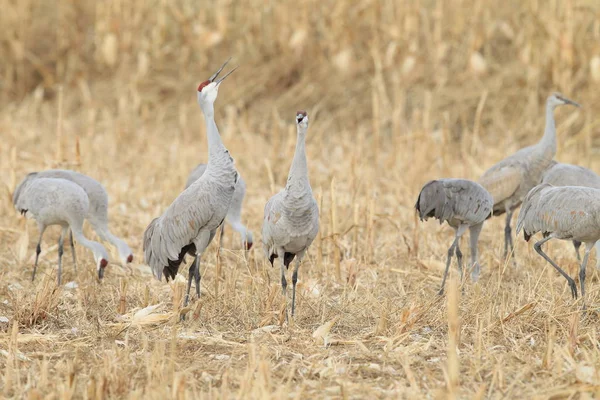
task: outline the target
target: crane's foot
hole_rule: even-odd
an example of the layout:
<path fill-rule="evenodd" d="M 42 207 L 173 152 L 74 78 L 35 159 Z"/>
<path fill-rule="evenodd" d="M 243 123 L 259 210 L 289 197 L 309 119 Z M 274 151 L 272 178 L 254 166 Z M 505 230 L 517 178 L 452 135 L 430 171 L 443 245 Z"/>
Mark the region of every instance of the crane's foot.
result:
<path fill-rule="evenodd" d="M 571 289 L 572 296 L 575 300 L 576 299 L 578 298 L 577 289 L 575 282 L 572 280 L 569 281 L 570 290 Z"/>
<path fill-rule="evenodd" d="M 442 287 L 438 292 L 438 296 L 442 296 L 444 293 L 444 288 Z"/>

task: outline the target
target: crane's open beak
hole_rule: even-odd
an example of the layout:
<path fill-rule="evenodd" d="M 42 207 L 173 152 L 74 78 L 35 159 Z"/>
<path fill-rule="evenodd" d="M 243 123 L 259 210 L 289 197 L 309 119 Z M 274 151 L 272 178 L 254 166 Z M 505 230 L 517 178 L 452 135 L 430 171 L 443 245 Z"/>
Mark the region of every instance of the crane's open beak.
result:
<path fill-rule="evenodd" d="M 218 70 L 215 74 L 212 75 L 209 79 L 210 82 L 215 82 L 216 79 L 221 72 L 231 59 L 230 57 Z M 224 79 L 237 69 L 237 67 L 236 67 L 230 71 L 224 76 L 218 80 L 216 82 L 217 84 L 221 83 Z"/>

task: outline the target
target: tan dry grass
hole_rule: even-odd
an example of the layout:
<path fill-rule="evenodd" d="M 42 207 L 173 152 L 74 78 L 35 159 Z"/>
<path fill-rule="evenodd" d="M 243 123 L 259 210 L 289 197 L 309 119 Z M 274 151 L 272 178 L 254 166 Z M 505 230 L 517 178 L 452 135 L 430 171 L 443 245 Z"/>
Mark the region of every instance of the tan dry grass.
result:
<path fill-rule="evenodd" d="M 430 178 L 447 176 L 477 178 L 489 165 L 520 147 L 535 142 L 543 130 L 543 101 L 556 88 L 584 105 L 581 111 L 565 108 L 557 111 L 560 159 L 600 170 L 598 126 L 600 63 L 600 7 L 596 1 L 476 0 L 428 1 L 216 1 L 209 7 L 201 2 L 165 1 L 43 2 L 0 0 L 0 132 L 0 193 L 0 314 L 10 321 L 0 323 L 0 357 L 2 394 L 16 398 L 303 398 L 443 398 L 453 393 L 460 398 L 587 398 L 600 395 L 597 314 L 582 320 L 563 280 L 519 238 L 517 244 L 518 269 L 501 262 L 502 220 L 494 220 L 485 227 L 480 244 L 484 265 L 479 285 L 467 282 L 451 306 L 459 315 L 449 319 L 445 298 L 436 297 L 451 231 L 432 222 L 418 225 L 412 208 L 420 186 Z M 298 314 L 292 326 L 283 326 L 278 271 L 268 268 L 259 245 L 244 258 L 235 235 L 226 234 L 219 275 L 214 243 L 203 260 L 203 298 L 187 310 L 179 309 L 184 284 L 157 283 L 140 263 L 142 230 L 181 191 L 188 171 L 207 156 L 204 125 L 195 101 L 195 87 L 229 56 L 242 67 L 223 85 L 217 105 L 217 119 L 224 139 L 248 185 L 244 216 L 258 243 L 263 204 L 284 182 L 295 144 L 294 111 L 306 108 L 311 117 L 308 146 L 311 180 L 321 208 L 321 231 L 300 271 Z M 135 248 L 136 263 L 126 268 L 111 264 L 102 285 L 95 281 L 90 254 L 78 247 L 81 269 L 75 277 L 65 254 L 65 281 L 76 280 L 77 289 L 54 288 L 57 231 L 47 233 L 37 282 L 29 282 L 37 233 L 14 212 L 9 194 L 25 173 L 58 165 L 71 167 L 100 179 L 110 192 L 112 228 Z M 569 243 L 550 243 L 549 252 L 573 274 L 577 267 Z M 590 267 L 588 305 L 600 305 L 597 273 Z M 177 323 L 180 311 L 188 313 L 188 322 Z"/>

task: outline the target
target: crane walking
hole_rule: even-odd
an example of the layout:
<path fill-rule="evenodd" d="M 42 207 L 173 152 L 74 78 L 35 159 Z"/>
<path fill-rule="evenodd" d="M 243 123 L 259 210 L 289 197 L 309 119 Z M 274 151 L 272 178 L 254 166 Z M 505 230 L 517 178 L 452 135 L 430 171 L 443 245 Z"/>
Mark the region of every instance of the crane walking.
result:
<path fill-rule="evenodd" d="M 556 153 L 557 147 L 555 122 L 553 113 L 556 107 L 569 104 L 579 107 L 581 106 L 558 93 L 554 93 L 547 98 L 545 129 L 542 139 L 536 144 L 522 149 L 499 162 L 490 168 L 481 176 L 479 183 L 490 192 L 494 200 L 493 215 L 506 214 L 504 249 L 504 258 L 508 257 L 508 250 L 513 251 L 513 243 L 511 231 L 511 221 L 514 210 L 522 203 L 523 199 L 532 188 L 541 182 L 543 172 L 549 167 Z"/>
<path fill-rule="evenodd" d="M 600 238 L 600 189 L 586 187 L 570 186 L 554 187 L 546 182 L 533 188 L 525 198 L 517 222 L 517 235 L 522 229 L 527 242 L 536 232 L 542 232 L 544 238 L 534 244 L 534 249 L 560 273 L 568 282 L 573 298 L 577 298 L 577 290 L 574 280 L 543 252 L 541 245 L 554 238 L 564 240 L 576 240 L 585 244 L 586 249 L 580 268 L 579 277 L 584 311 L 585 309 L 585 285 L 586 267 L 590 251 L 594 245 Z"/>
<path fill-rule="evenodd" d="M 235 231 L 239 232 L 242 238 L 242 245 L 245 250 L 250 250 L 253 244 L 253 236 L 251 231 L 247 229 L 245 225 L 242 224 L 241 219 L 242 206 L 246 190 L 246 186 L 245 182 L 239 174 L 238 179 L 226 218 L 226 222 L 230 224 Z M 189 175 L 185 188 L 189 187 L 194 182 L 205 173 L 208 164 L 199 164 Z M 221 228 L 221 244 L 224 230 L 224 224 Z"/>
<path fill-rule="evenodd" d="M 452 256 L 456 253 L 461 282 L 463 277 L 462 254 L 459 245 L 460 238 L 468 228 L 470 233 L 471 260 L 472 268 L 471 277 L 473 281 L 477 281 L 480 273 L 480 266 L 478 261 L 477 246 L 479 236 L 485 220 L 491 216 L 493 201 L 491 194 L 479 184 L 473 181 L 462 179 L 440 179 L 431 181 L 424 185 L 419 195 L 415 206 L 421 221 L 426 220 L 431 217 L 439 220 L 440 224 L 447 222 L 455 231 L 455 238 L 449 249 L 444 273 L 439 295 L 443 294 L 446 280 Z"/>
<path fill-rule="evenodd" d="M 319 210 L 311 188 L 309 179 L 305 146 L 305 140 L 309 122 L 306 111 L 298 111 L 296 116 L 297 140 L 294 157 L 289 172 L 286 187 L 270 198 L 265 206 L 262 233 L 263 249 L 272 266 L 276 258 L 280 259 L 282 292 L 286 303 L 286 319 L 287 317 L 287 281 L 284 274 L 296 256 L 296 262 L 292 276 L 292 308 L 291 313 L 293 318 L 295 311 L 295 302 L 296 286 L 299 268 L 306 251 L 317 235 L 319 228 Z"/>
<path fill-rule="evenodd" d="M 118 237 L 111 233 L 108 227 L 108 195 L 102 184 L 96 180 L 88 176 L 78 172 L 69 170 L 48 170 L 35 173 L 35 177 L 40 178 L 59 178 L 68 180 L 73 182 L 83 189 L 87 195 L 89 200 L 89 210 L 86 218 L 90 223 L 92 227 L 101 239 L 110 243 L 116 248 L 118 253 L 120 262 L 124 265 L 133 261 L 133 254 L 127 243 Z M 70 235 L 70 242 L 73 252 L 73 260 L 76 265 L 73 237 L 72 232 Z"/>
<path fill-rule="evenodd" d="M 235 70 L 235 68 L 221 78 L 216 79 L 229 60 L 207 81 L 200 84 L 197 90 L 197 100 L 205 118 L 208 143 L 208 165 L 204 174 L 180 194 L 160 217 L 154 219 L 145 230 L 143 248 L 146 263 L 152 267 L 156 279 L 161 280 L 163 273 L 167 280 L 175 278 L 180 265 L 187 254 L 195 256 L 194 262 L 190 265 L 186 296 L 184 305 L 188 305 L 192 278 L 195 280 L 196 294 L 200 297 L 200 258 L 214 237 L 217 229 L 226 217 L 236 187 L 238 176 L 233 159 L 223 144 L 214 117 L 214 105 L 221 82 Z"/>
<path fill-rule="evenodd" d="M 36 220 L 39 230 L 39 237 L 36 249 L 36 254 L 32 277 L 32 282 L 35 278 L 39 255 L 41 251 L 41 240 L 47 227 L 53 225 L 60 225 L 62 229 L 58 244 L 58 274 L 57 281 L 60 286 L 62 277 L 62 260 L 64 239 L 69 228 L 77 241 L 92 251 L 96 264 L 99 279 L 103 278 L 105 268 L 108 264 L 109 256 L 105 249 L 101 244 L 86 238 L 83 234 L 83 221 L 88 213 L 89 205 L 88 197 L 83 189 L 75 183 L 64 179 L 42 178 L 37 178 L 37 173 L 30 173 L 17 187 L 13 195 L 13 203 L 16 209 L 23 215 Z"/>
<path fill-rule="evenodd" d="M 570 164 L 553 162 L 548 170 L 544 173 L 542 183 L 547 183 L 556 186 L 579 186 L 590 187 L 600 189 L 600 176 L 591 170 L 586 168 Z M 600 241 L 595 244 L 596 252 L 596 268 L 600 269 Z M 574 240 L 573 242 L 578 260 L 581 261 L 581 257 L 579 253 L 581 242 Z"/>

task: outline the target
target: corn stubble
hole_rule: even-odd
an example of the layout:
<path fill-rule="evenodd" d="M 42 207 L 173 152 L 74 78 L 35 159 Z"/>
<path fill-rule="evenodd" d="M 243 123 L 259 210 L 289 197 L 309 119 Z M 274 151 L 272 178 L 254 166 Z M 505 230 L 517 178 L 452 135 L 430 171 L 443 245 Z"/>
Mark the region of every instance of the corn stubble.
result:
<path fill-rule="evenodd" d="M 482 273 L 479 283 L 459 282 L 454 263 L 448 297 L 436 298 L 451 230 L 432 222 L 416 225 L 413 206 L 420 186 L 437 176 L 477 179 L 488 166 L 519 148 L 536 142 L 543 131 L 543 100 L 555 88 L 578 99 L 588 109 L 558 121 L 558 159 L 600 170 L 596 87 L 600 80 L 598 3 L 591 0 L 549 2 L 512 0 L 502 5 L 490 0 L 414 1 L 383 0 L 347 2 L 306 0 L 298 2 L 220 1 L 207 8 L 200 2 L 88 1 L 54 3 L 0 0 L 0 131 L 0 193 L 0 387 L 5 398 L 157 398 L 456 398 L 599 397 L 600 357 L 595 306 L 599 304 L 597 272 L 589 268 L 588 316 L 582 318 L 562 279 L 520 239 L 516 240 L 517 269 L 502 260 L 503 218 L 488 220 L 480 238 Z M 142 230 L 182 190 L 188 171 L 206 158 L 206 135 L 193 90 L 217 64 L 231 55 L 241 67 L 219 94 L 216 120 L 248 186 L 243 217 L 258 243 L 246 256 L 239 248 L 239 238 L 228 229 L 220 255 L 214 242 L 202 258 L 202 299 L 182 310 L 182 283 L 158 283 L 141 263 Z M 29 282 L 37 232 L 30 221 L 27 228 L 11 205 L 12 190 L 25 173 L 52 167 L 73 168 L 99 179 L 109 191 L 111 226 L 135 251 L 135 262 L 126 268 L 110 264 L 103 283 L 96 282 L 92 257 L 79 247 L 80 267 L 76 276 L 67 260 L 63 269 L 68 287 L 55 287 L 57 228 L 46 235 L 39 269 L 41 279 Z M 296 316 L 289 326 L 283 317 L 278 268 L 269 267 L 258 244 L 264 203 L 285 180 L 294 148 L 293 112 L 304 107 L 314 116 L 307 146 L 311 183 L 320 207 L 322 229 L 301 266 Z M 570 243 L 551 243 L 548 252 L 571 274 L 578 269 Z"/>

